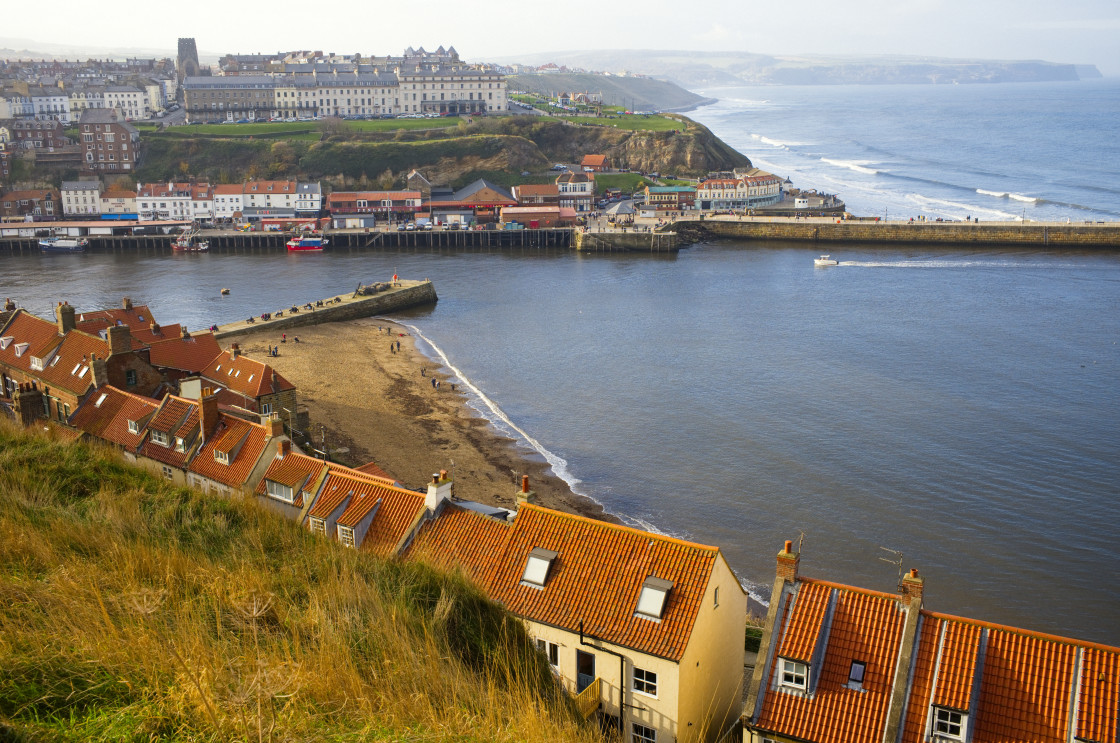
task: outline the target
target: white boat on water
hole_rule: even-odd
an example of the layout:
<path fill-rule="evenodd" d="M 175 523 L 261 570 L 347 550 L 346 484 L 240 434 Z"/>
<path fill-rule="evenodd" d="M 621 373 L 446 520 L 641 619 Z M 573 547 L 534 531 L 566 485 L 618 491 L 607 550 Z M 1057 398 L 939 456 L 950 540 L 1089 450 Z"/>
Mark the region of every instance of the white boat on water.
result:
<path fill-rule="evenodd" d="M 44 252 L 60 252 L 67 253 L 84 252 L 88 244 L 88 240 L 81 238 L 77 238 L 52 236 L 38 240 L 39 248 Z"/>
<path fill-rule="evenodd" d="M 830 255 L 821 255 L 820 257 L 814 260 L 814 267 L 833 266 L 840 265 L 838 260 L 831 259 Z"/>

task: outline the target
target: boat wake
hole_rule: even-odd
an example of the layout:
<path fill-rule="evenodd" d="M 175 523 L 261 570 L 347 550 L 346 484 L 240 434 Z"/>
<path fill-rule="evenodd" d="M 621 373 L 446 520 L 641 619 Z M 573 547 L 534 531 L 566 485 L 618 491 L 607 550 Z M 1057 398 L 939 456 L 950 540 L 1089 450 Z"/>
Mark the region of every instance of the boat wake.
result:
<path fill-rule="evenodd" d="M 838 266 L 882 268 L 902 268 L 935 269 L 943 268 L 956 269 L 968 269 L 972 268 L 995 269 L 1038 268 L 1039 264 L 1025 261 L 975 260 L 950 260 L 930 259 L 928 260 L 877 261 L 841 261 Z M 1046 267 L 1054 267 L 1049 262 Z"/>

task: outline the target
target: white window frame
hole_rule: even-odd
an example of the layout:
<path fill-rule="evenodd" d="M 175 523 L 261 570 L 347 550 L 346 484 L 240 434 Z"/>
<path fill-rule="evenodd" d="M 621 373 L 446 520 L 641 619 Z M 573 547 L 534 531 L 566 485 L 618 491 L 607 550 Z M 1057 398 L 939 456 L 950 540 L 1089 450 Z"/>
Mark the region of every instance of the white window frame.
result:
<path fill-rule="evenodd" d="M 351 548 L 355 548 L 355 536 L 353 528 L 348 526 L 338 525 L 338 534 L 339 542 L 343 545 Z"/>
<path fill-rule="evenodd" d="M 266 479 L 266 491 L 269 496 L 289 504 L 294 503 L 295 493 L 294 489 L 281 483 Z"/>
<path fill-rule="evenodd" d="M 152 430 L 150 434 L 151 439 L 155 444 L 166 447 L 170 447 L 170 435 L 162 431 Z"/>
<path fill-rule="evenodd" d="M 672 582 L 649 575 L 644 582 L 638 600 L 634 616 L 658 622 L 661 621 L 668 600 L 668 596 L 673 586 Z"/>
<path fill-rule="evenodd" d="M 536 638 L 536 646 L 539 651 L 544 654 L 550 665 L 553 669 L 557 669 L 559 665 L 559 645 L 541 638 Z"/>
<path fill-rule="evenodd" d="M 140 433 L 140 426 L 138 421 L 132 420 L 127 420 L 129 433 L 134 434 Z"/>
<path fill-rule="evenodd" d="M 656 729 L 646 726 L 636 722 L 632 722 L 631 739 L 632 743 L 656 743 L 657 739 L 657 733 Z"/>
<path fill-rule="evenodd" d="M 808 687 L 808 683 L 809 669 L 808 665 L 802 662 L 786 658 L 779 658 L 779 685 L 783 688 L 794 689 L 800 691 L 807 691 Z"/>
<path fill-rule="evenodd" d="M 642 694 L 654 698 L 658 698 L 658 676 L 657 672 L 644 669 L 634 666 L 632 672 L 632 690 L 636 693 Z"/>
<path fill-rule="evenodd" d="M 324 519 L 313 517 L 309 517 L 309 529 L 311 533 L 326 535 L 326 525 Z"/>
<path fill-rule="evenodd" d="M 162 465 L 162 473 L 166 479 L 173 480 L 173 470 L 170 466 Z"/>
<path fill-rule="evenodd" d="M 964 741 L 967 730 L 967 724 L 968 718 L 967 713 L 944 707 L 934 706 L 931 711 L 931 736 L 934 741 Z M 956 728 L 956 732 L 951 732 L 951 728 Z"/>
<path fill-rule="evenodd" d="M 537 547 L 532 550 L 527 558 L 525 567 L 521 581 L 521 585 L 539 588 L 544 588 L 553 563 L 558 555 L 558 553 L 542 548 Z"/>

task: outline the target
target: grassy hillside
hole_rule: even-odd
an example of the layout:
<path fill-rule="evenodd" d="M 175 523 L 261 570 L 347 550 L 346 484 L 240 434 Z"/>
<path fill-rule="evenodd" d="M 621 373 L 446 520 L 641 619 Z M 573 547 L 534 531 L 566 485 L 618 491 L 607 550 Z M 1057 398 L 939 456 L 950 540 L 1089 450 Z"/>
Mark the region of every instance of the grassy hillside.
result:
<path fill-rule="evenodd" d="M 552 73 L 508 76 L 507 81 L 509 90 L 531 92 L 553 97 L 561 92 L 580 93 L 601 93 L 606 105 L 619 106 L 636 111 L 665 111 L 684 110 L 706 103 L 708 99 L 684 89 L 672 82 L 647 78 L 610 76 L 591 73 Z"/>
<path fill-rule="evenodd" d="M 314 741 L 318 740 L 593 741 L 596 734 L 577 723 L 541 656 L 532 649 L 521 625 L 461 578 L 439 573 L 424 565 L 376 559 L 316 537 L 250 503 L 222 500 L 173 486 L 124 464 L 110 453 L 19 431 L 0 421 L 0 741 Z"/>

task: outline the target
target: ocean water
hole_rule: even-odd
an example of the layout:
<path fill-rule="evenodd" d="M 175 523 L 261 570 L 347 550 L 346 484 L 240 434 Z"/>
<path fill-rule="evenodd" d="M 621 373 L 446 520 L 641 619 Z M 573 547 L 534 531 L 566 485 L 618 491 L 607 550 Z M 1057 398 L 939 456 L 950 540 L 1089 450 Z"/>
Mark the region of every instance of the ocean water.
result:
<path fill-rule="evenodd" d="M 157 319 L 199 328 L 347 291 L 360 281 L 383 280 L 394 274 L 434 280 L 441 301 L 398 317 L 429 342 L 421 348 L 462 378 L 478 411 L 520 441 L 529 456 L 544 456 L 573 487 L 633 524 L 721 547 L 749 591 L 765 600 L 782 540 L 803 538 L 803 573 L 889 592 L 897 581 L 894 550 L 927 578 L 927 604 L 931 609 L 1120 645 L 1120 510 L 1115 506 L 1120 490 L 1120 254 L 1107 253 L 845 248 L 840 267 L 813 269 L 813 249 L 795 244 L 698 244 L 674 256 L 573 254 L 561 251 L 338 251 L 312 256 L 249 251 L 186 256 L 147 253 L 0 257 L 4 277 L 0 293 L 46 316 L 62 298 L 81 309 L 118 305 L 122 295 L 150 304 Z"/>
<path fill-rule="evenodd" d="M 899 219 L 921 214 L 931 218 L 998 220 L 1116 221 L 1120 214 L 1120 77 L 1074 83 L 1040 83 L 985 85 L 799 86 L 716 88 L 698 91 L 720 101 L 687 114 L 751 159 L 756 166 L 790 178 L 795 187 L 839 194 L 854 214 Z"/>

